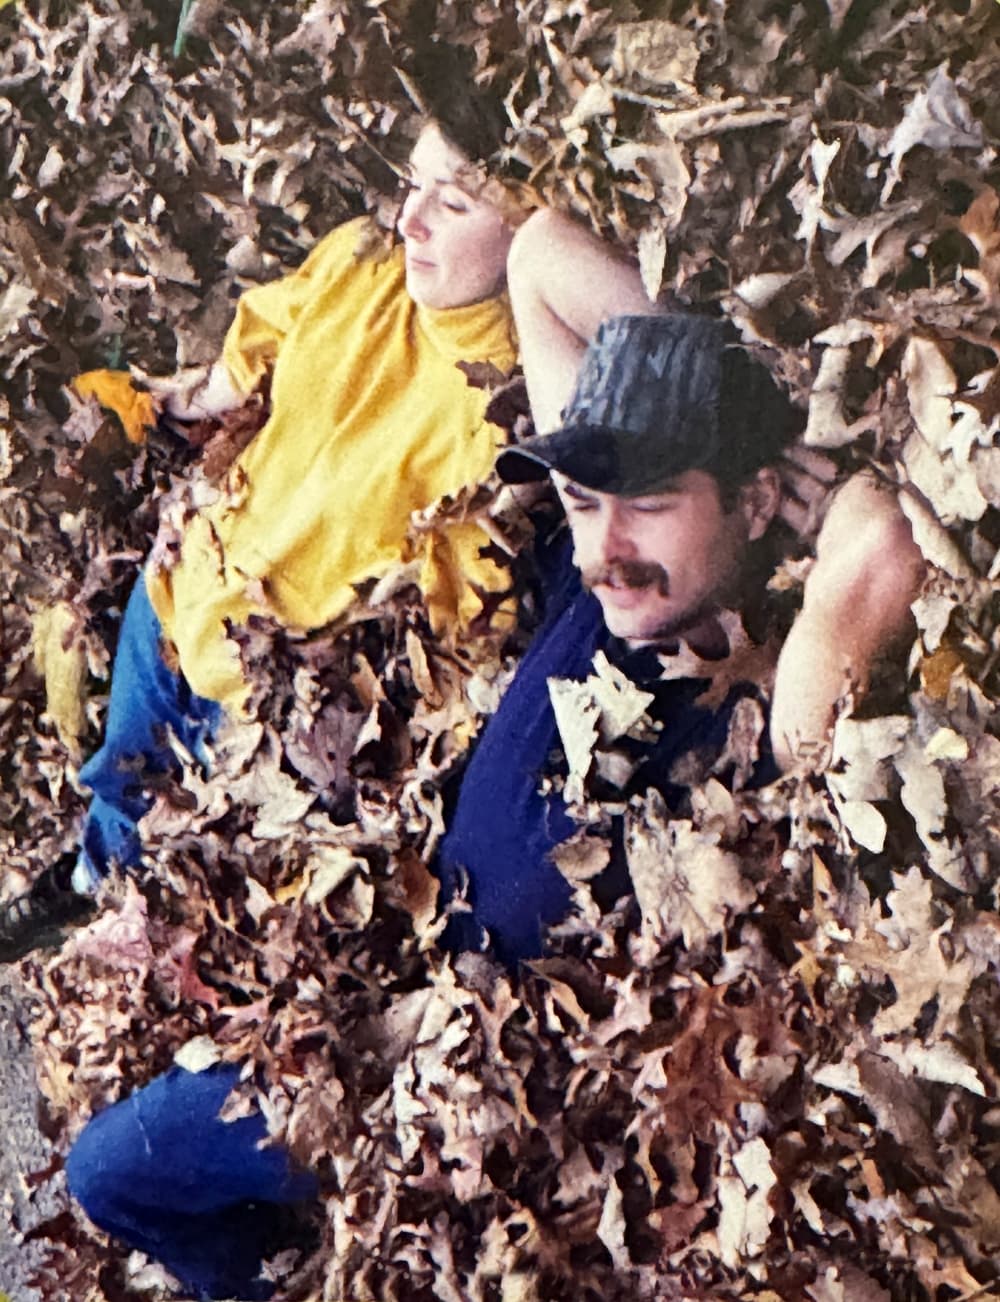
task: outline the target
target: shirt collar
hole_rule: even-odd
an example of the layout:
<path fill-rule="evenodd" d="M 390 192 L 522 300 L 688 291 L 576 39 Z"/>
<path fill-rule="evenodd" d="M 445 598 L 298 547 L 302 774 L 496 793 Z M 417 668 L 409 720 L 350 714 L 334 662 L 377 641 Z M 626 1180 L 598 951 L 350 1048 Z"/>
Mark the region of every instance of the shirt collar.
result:
<path fill-rule="evenodd" d="M 455 361 L 490 361 L 502 369 L 509 370 L 518 358 L 509 298 L 505 292 L 496 297 L 472 304 L 454 308 L 440 309 L 417 305 L 417 319 L 421 328 L 439 353 Z"/>

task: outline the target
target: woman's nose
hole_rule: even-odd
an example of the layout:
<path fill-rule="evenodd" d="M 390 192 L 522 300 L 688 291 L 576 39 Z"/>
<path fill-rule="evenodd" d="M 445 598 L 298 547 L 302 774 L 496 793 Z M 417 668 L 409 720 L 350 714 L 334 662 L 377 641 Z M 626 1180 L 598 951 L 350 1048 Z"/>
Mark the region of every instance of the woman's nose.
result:
<path fill-rule="evenodd" d="M 411 191 L 404 202 L 398 223 L 398 230 L 404 239 L 423 241 L 429 236 L 429 230 L 424 217 L 424 205 L 422 196 L 419 192 Z"/>

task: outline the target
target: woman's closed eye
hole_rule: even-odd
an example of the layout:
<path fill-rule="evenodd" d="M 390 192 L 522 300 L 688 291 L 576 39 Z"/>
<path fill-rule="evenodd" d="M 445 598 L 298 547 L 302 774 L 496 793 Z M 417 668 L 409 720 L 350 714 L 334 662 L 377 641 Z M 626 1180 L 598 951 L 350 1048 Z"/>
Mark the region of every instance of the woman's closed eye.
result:
<path fill-rule="evenodd" d="M 470 211 L 471 204 L 467 195 L 461 190 L 442 180 L 424 180 L 412 175 L 400 177 L 399 186 L 405 197 L 431 192 L 441 205 L 452 212 L 463 213 Z"/>
<path fill-rule="evenodd" d="M 443 206 L 451 212 L 462 213 L 466 213 L 470 211 L 470 204 L 467 198 L 460 192 L 445 190 L 441 192 L 441 201 Z"/>

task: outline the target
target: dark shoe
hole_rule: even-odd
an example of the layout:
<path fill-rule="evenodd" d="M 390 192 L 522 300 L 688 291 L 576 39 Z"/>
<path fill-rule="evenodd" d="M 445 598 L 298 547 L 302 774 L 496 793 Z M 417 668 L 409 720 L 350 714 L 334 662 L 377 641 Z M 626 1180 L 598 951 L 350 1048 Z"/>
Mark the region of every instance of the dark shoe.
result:
<path fill-rule="evenodd" d="M 92 916 L 96 907 L 92 897 L 75 891 L 70 884 L 76 856 L 65 856 L 41 873 L 28 892 L 0 905 L 0 963 L 10 963 L 37 949 L 54 949 L 60 945 L 68 928 L 82 923 Z"/>

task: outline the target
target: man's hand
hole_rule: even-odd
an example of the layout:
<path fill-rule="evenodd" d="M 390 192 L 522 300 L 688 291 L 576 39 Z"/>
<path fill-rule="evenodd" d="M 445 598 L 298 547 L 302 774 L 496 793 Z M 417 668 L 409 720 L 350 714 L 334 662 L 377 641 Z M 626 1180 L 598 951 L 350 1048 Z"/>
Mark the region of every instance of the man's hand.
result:
<path fill-rule="evenodd" d="M 912 626 L 911 608 L 925 576 L 925 563 L 893 490 L 879 484 L 871 474 L 858 473 L 834 494 L 818 535 L 815 563 L 805 583 L 803 607 L 779 656 L 771 718 L 771 738 L 777 761 L 785 768 L 802 759 L 814 763 L 827 749 L 838 702 L 849 693 L 857 700 L 866 692 L 876 658 L 889 651 Z"/>
<path fill-rule="evenodd" d="M 831 503 L 838 471 L 835 462 L 825 454 L 796 443 L 788 449 L 776 466 L 781 482 L 782 494 L 778 515 L 803 541 L 811 542 L 816 538 Z"/>

